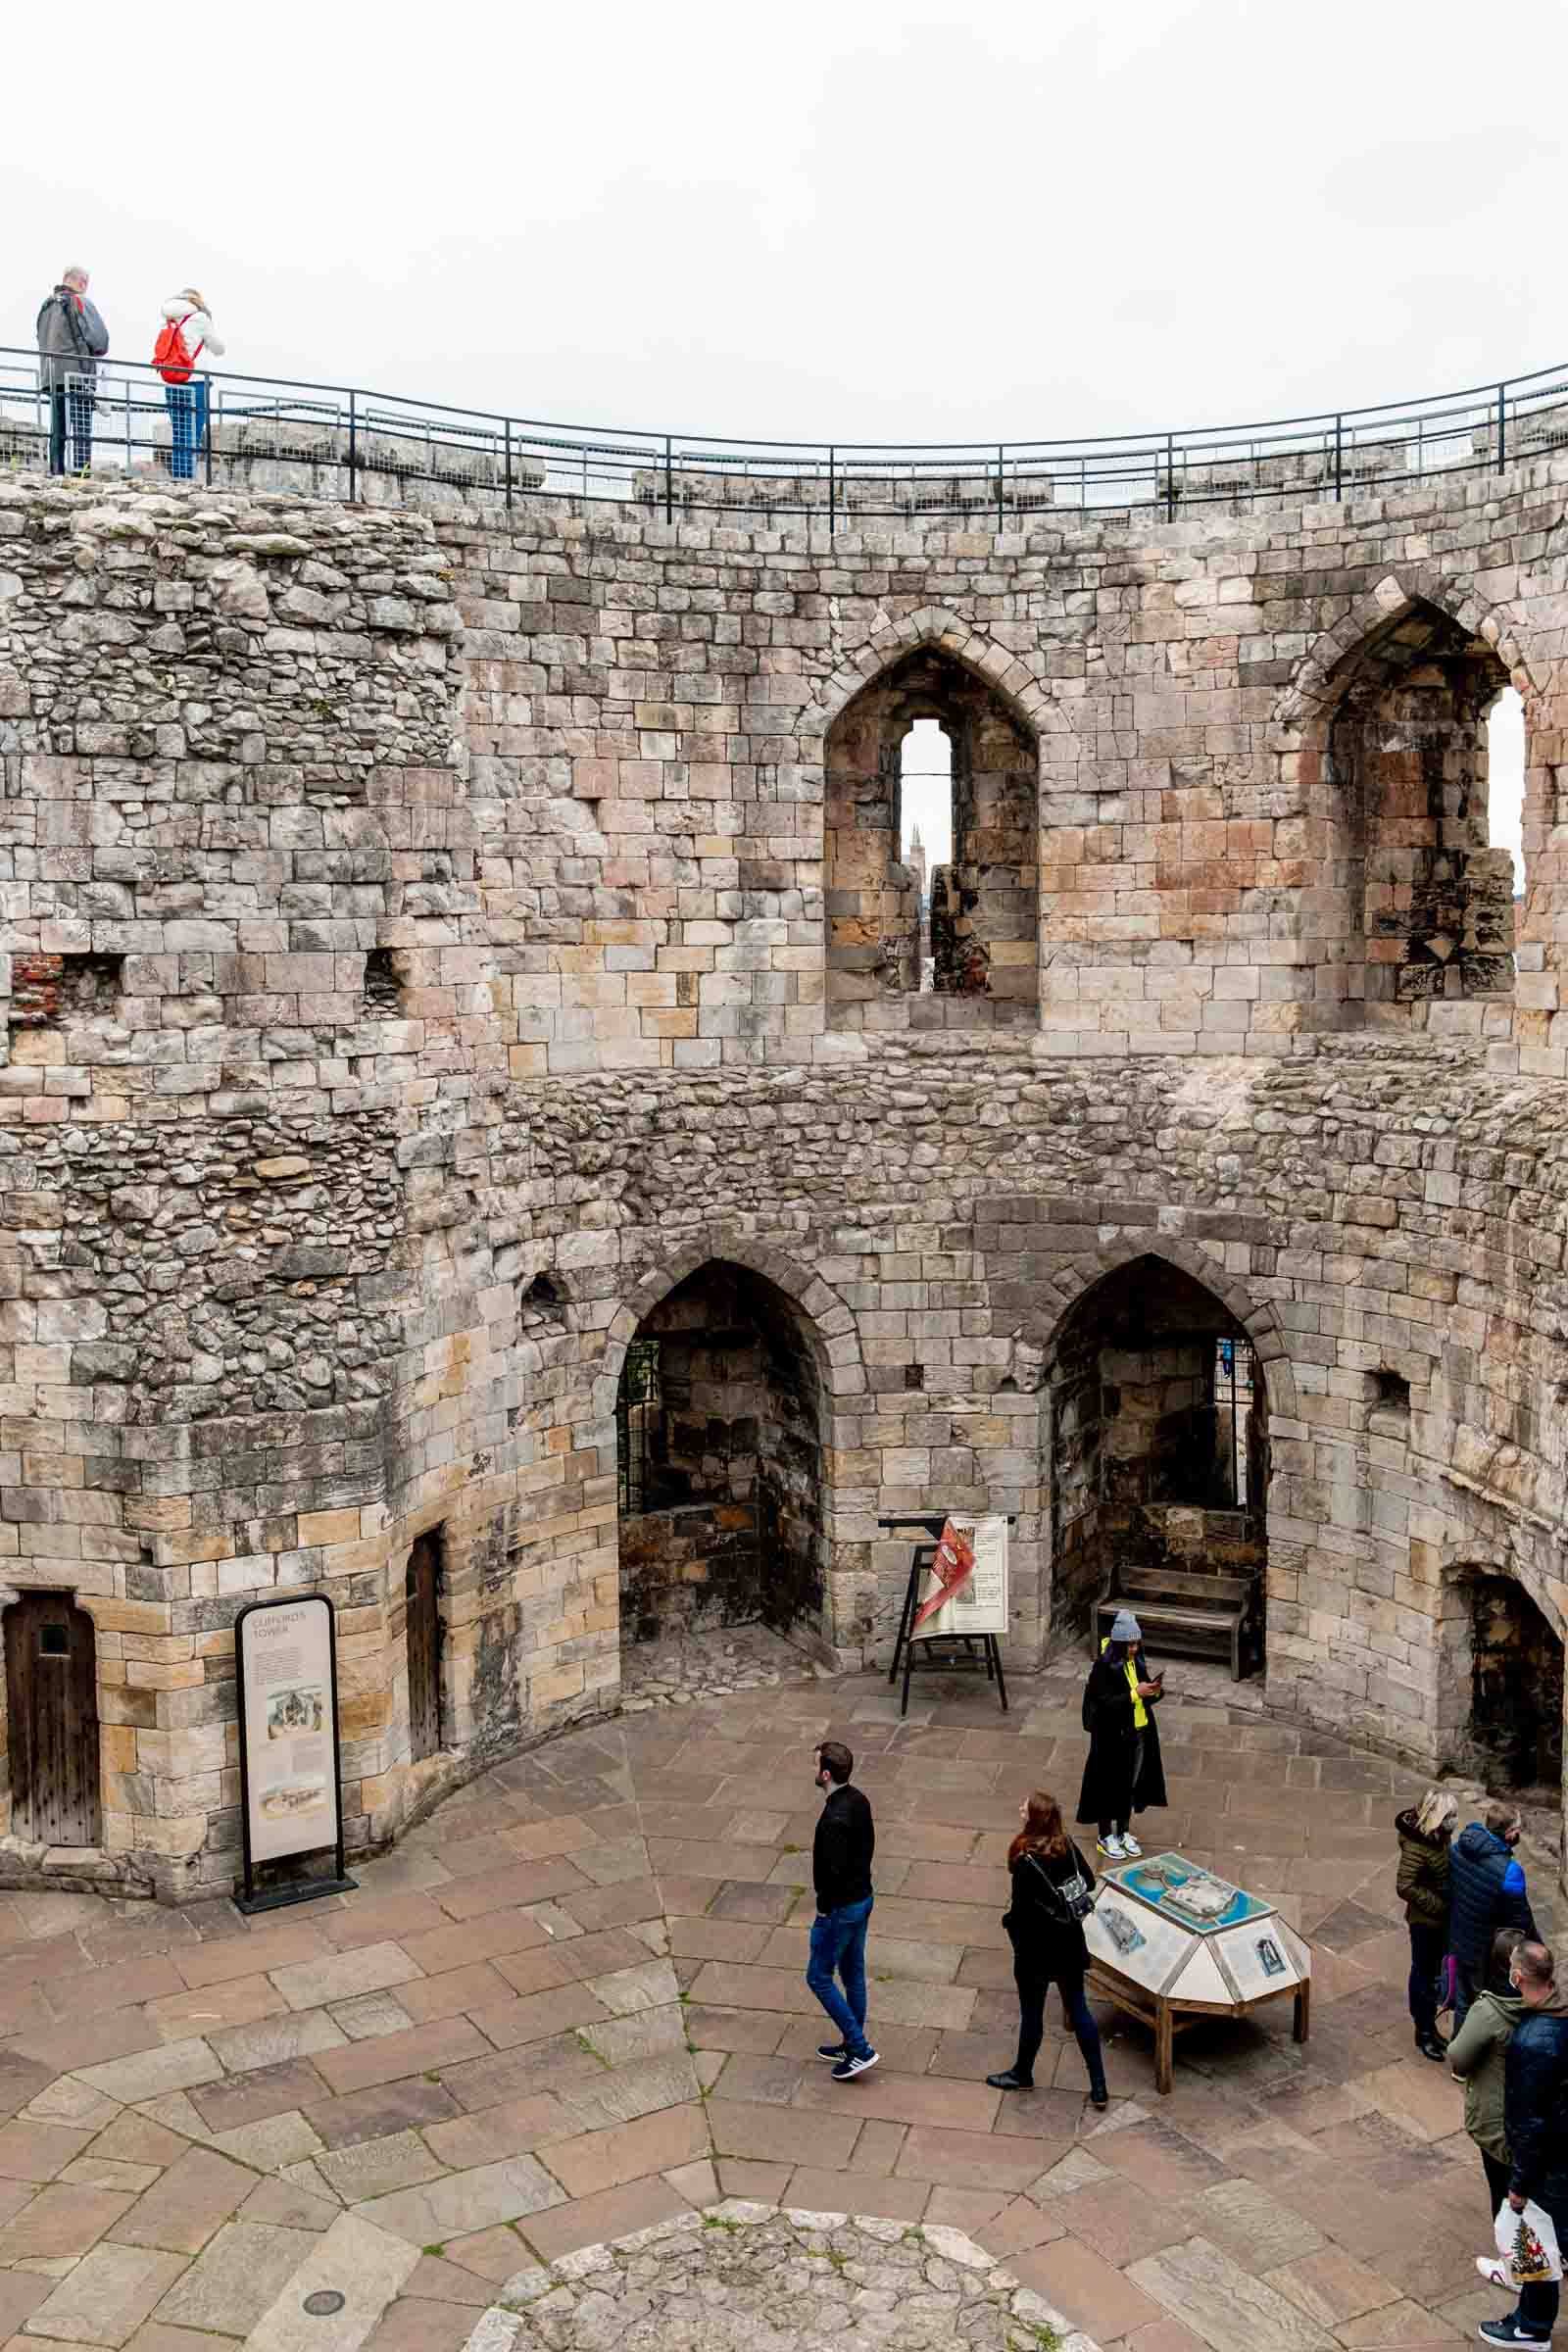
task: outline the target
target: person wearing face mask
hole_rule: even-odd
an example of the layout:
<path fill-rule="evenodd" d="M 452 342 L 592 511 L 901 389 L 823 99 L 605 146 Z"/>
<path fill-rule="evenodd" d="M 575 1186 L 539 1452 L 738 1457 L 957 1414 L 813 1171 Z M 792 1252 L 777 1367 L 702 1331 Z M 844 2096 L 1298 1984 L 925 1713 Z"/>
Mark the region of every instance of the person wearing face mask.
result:
<path fill-rule="evenodd" d="M 1557 1988 L 1553 1954 L 1533 1937 L 1516 1946 L 1510 1963 L 1509 1982 L 1522 2006 L 1508 2045 L 1505 2064 L 1503 2128 L 1511 2163 L 1506 2204 L 1517 2215 L 1533 2200 L 1550 2219 L 1561 2246 L 1568 2245 L 1568 2001 Z M 1549 2343 L 1560 2301 L 1559 2281 L 1533 2280 L 1519 2286 L 1516 2308 L 1500 2321 L 1480 2324 L 1480 2340 L 1503 2346 Z M 1494 2282 L 1510 2284 L 1503 2274 Z"/>
<path fill-rule="evenodd" d="M 1451 1843 L 1448 1872 L 1449 1911 L 1448 1947 L 1455 1963 L 1454 2034 L 1458 2034 L 1470 2005 L 1486 1980 L 1494 1935 L 1504 1926 L 1520 1927 L 1527 1938 L 1540 1939 L 1528 1897 L 1524 1873 L 1515 1852 L 1523 1829 L 1518 1807 L 1504 1799 L 1488 1801 L 1481 1821 L 1472 1821 Z"/>
<path fill-rule="evenodd" d="M 814 1836 L 812 1865 L 816 1911 L 811 1930 L 806 1983 L 838 2031 L 838 2039 L 819 2045 L 819 2055 L 832 2063 L 832 2080 L 846 2082 L 878 2063 L 878 2053 L 866 2037 L 865 1941 L 873 1900 L 871 1870 L 875 1839 L 871 1807 L 862 1792 L 849 1785 L 855 1762 L 850 1748 L 830 1740 L 814 1750 L 814 1782 L 824 1800 Z"/>

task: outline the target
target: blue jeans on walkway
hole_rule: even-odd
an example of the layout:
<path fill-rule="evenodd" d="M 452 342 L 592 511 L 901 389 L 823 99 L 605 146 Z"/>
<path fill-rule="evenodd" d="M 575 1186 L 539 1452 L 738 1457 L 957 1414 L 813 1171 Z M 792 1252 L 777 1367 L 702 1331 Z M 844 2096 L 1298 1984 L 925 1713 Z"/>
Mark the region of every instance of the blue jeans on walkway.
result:
<path fill-rule="evenodd" d="M 1445 1928 L 1411 1920 L 1407 1925 L 1411 1958 L 1407 1991 L 1409 2012 L 1417 2033 L 1429 2037 L 1436 2034 L 1438 1977 L 1446 1949 L 1446 1932 Z"/>
<path fill-rule="evenodd" d="M 865 2037 L 866 1992 L 864 1957 L 867 1929 L 874 1898 L 868 1898 L 816 1916 L 812 1923 L 806 1982 L 830 2018 L 848 2051 L 857 2057 L 867 2053 L 871 2046 Z M 842 1981 L 842 1994 L 834 1977 Z"/>
<path fill-rule="evenodd" d="M 172 442 L 170 472 L 173 478 L 190 479 L 195 475 L 195 458 L 204 451 L 207 429 L 207 383 L 199 378 L 185 384 L 166 384 L 166 402 L 171 419 Z"/>

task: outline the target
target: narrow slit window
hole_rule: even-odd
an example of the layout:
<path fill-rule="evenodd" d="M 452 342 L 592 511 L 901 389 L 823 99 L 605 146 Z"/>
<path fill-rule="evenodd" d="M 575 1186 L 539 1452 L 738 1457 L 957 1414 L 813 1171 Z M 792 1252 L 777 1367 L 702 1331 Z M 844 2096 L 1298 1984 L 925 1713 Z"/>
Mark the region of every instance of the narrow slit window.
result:
<path fill-rule="evenodd" d="M 1522 822 L 1526 760 L 1525 710 L 1522 697 L 1511 685 L 1499 693 L 1487 717 L 1488 844 L 1494 849 L 1507 849 L 1513 860 L 1513 893 L 1516 900 L 1523 896 L 1525 879 L 1522 835 Z"/>
<path fill-rule="evenodd" d="M 938 720 L 918 719 L 910 725 L 900 750 L 900 858 L 914 873 L 918 895 L 919 945 L 915 984 L 918 993 L 931 993 L 936 983 L 931 934 L 932 877 L 951 868 L 954 856 L 954 801 L 951 740 Z"/>

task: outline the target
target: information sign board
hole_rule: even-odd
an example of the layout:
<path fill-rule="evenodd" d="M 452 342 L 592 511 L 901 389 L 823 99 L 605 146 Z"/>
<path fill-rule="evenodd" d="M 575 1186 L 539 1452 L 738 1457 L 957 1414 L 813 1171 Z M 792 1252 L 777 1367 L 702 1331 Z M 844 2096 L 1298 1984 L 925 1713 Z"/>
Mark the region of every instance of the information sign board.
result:
<path fill-rule="evenodd" d="M 1008 1628 L 1008 1523 L 1004 1514 L 970 1518 L 951 1513 L 948 1523 L 956 1535 L 966 1541 L 973 1552 L 974 1569 L 943 1603 L 917 1619 L 918 1639 L 1007 1634 Z M 929 1572 L 921 1602 L 923 1609 L 944 1589 L 935 1569 Z"/>
<path fill-rule="evenodd" d="M 334 1609 L 326 1595 L 312 1594 L 248 1604 L 237 1616 L 235 1630 L 245 1877 L 240 1908 L 267 1908 L 346 1886 L 343 1874 Z M 258 1866 L 325 1850 L 335 1853 L 335 1875 L 258 1890 L 255 1876 Z"/>

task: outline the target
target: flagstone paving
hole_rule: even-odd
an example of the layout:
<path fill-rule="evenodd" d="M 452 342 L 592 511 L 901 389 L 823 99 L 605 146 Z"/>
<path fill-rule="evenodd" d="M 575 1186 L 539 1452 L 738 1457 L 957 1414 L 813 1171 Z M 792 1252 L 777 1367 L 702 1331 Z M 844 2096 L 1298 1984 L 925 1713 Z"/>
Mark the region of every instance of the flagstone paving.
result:
<path fill-rule="evenodd" d="M 1076 1672 L 1017 1681 L 1005 1718 L 975 1685 L 926 1680 L 903 1723 L 879 1677 L 786 1683 L 657 1709 L 564 1737 L 463 1789 L 388 1856 L 358 1869 L 358 1892 L 248 1923 L 226 1901 L 174 1912 L 66 1895 L 0 1893 L 0 2348 L 66 2344 L 190 2352 L 219 2338 L 335 2352 L 459 2352 L 518 2275 L 731 2198 L 898 2225 L 961 2230 L 1107 2352 L 1453 2346 L 1498 2307 L 1470 2261 L 1490 2235 L 1480 2165 L 1462 2132 L 1459 2089 L 1412 2049 L 1392 1815 L 1421 1785 L 1397 1767 L 1262 1718 L 1253 1693 L 1191 1670 L 1161 1709 L 1170 1808 L 1150 1830 L 1274 1899 L 1316 1948 L 1312 2039 L 1298 2048 L 1279 2023 L 1203 2025 L 1180 2042 L 1173 2095 L 1155 2096 L 1149 2035 L 1105 2009 L 1110 2112 L 1087 2109 L 1080 2057 L 1054 2011 L 1032 2095 L 997 2094 L 983 2077 L 1010 2057 L 1016 2013 L 1004 1932 L 1004 1846 L 1029 1787 L 1074 1798 L 1083 1758 Z M 878 1818 L 877 1899 L 868 1952 L 877 2070 L 840 2086 L 814 2057 L 824 2023 L 805 1987 L 815 1740 L 847 1738 Z M 1542 1926 L 1554 1917 L 1550 1819 L 1523 1848 Z M 304 2295 L 324 2287 L 346 2297 L 333 2317 L 303 2316 Z"/>

